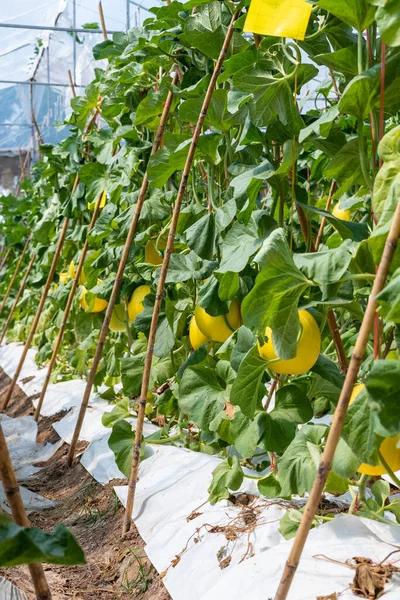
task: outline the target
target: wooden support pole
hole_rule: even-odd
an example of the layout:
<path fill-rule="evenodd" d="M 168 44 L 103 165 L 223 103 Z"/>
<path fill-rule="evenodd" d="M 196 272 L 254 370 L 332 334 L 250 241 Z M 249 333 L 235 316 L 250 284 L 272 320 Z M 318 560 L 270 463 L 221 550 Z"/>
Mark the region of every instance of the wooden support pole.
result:
<path fill-rule="evenodd" d="M 119 292 L 122 282 L 123 276 L 129 256 L 144 201 L 146 196 L 148 185 L 147 169 L 143 178 L 133 218 L 128 233 L 119 265 L 110 299 L 106 311 L 96 350 L 93 359 L 79 413 L 68 456 L 68 465 L 71 466 L 74 460 L 75 452 L 94 381 L 99 363 L 101 359 L 103 347 L 106 339 L 112 314 Z M 173 92 L 169 91 L 157 131 L 154 140 L 151 152 L 152 156 L 158 150 L 166 125 L 173 99 Z M 176 85 L 178 78 L 178 70 L 177 68 L 173 81 L 173 85 Z"/>
<path fill-rule="evenodd" d="M 65 331 L 70 312 L 83 268 L 88 249 L 88 237 L 87 235 L 81 254 L 75 275 L 64 312 L 62 321 L 56 341 L 54 346 L 52 355 L 42 389 L 34 417 L 37 422 L 39 419 L 40 413 L 50 380 L 52 373 Z M 98 216 L 103 192 L 101 192 L 98 197 L 89 227 L 88 234 L 92 231 Z"/>
<path fill-rule="evenodd" d="M 0 265 L 0 271 L 2 270 L 6 263 L 11 252 L 11 246 L 7 251 Z"/>
<path fill-rule="evenodd" d="M 51 285 L 53 280 L 57 265 L 58 259 L 61 253 L 68 227 L 69 223 L 69 220 L 66 216 L 60 234 L 56 249 L 46 283 L 29 333 L 22 354 L 12 381 L 8 388 L 7 394 L 2 406 L 1 410 L 4 411 L 8 405 L 22 369 L 29 349 L 30 349 L 40 318 Z M 75 181 L 78 182 L 78 175 Z"/>
<path fill-rule="evenodd" d="M 32 121 L 34 125 L 37 134 L 37 138 L 38 144 L 39 146 L 43 144 L 43 140 L 37 121 L 34 113 L 32 110 Z"/>
<path fill-rule="evenodd" d="M 101 0 L 100 1 L 98 5 L 99 14 L 101 26 L 104 40 L 107 40 L 108 38 L 107 33 L 104 16 L 102 4 Z"/>
<path fill-rule="evenodd" d="M 323 217 L 321 221 L 321 222 L 316 240 L 315 245 L 315 251 L 318 251 L 322 238 L 324 230 L 326 223 L 327 222 L 325 217 Z M 330 208 L 334 191 L 335 191 L 336 186 L 336 182 L 332 181 L 325 208 L 325 211 L 330 212 Z"/>
<path fill-rule="evenodd" d="M 36 257 L 36 251 L 32 256 L 32 257 L 27 267 L 25 274 L 21 283 L 12 307 L 9 314 L 1 335 L 0 340 L 0 346 L 3 341 L 12 319 L 12 318 L 21 296 L 25 288 L 26 284 L 28 278 Z"/>
<path fill-rule="evenodd" d="M 10 294 L 14 284 L 19 272 L 20 267 L 28 247 L 31 240 L 32 235 L 31 233 L 28 237 L 19 259 L 8 287 L 6 291 L 2 301 L 0 305 L 0 315 L 4 308 L 6 302 Z"/>
<path fill-rule="evenodd" d="M 16 524 L 25 527 L 30 527 L 30 525 L 21 496 L 18 484 L 6 442 L 3 430 L 0 424 L 0 476 L 6 497 L 12 513 L 13 518 Z M 37 600 L 51 600 L 52 597 L 47 582 L 42 564 L 38 563 L 31 563 L 29 568 L 33 583 Z"/>
<path fill-rule="evenodd" d="M 286 600 L 294 576 L 297 568 L 314 518 L 319 506 L 321 498 L 331 467 L 336 448 L 339 440 L 349 404 L 352 391 L 355 384 L 373 326 L 377 305 L 376 297 L 384 287 L 386 279 L 400 236 L 400 205 L 398 203 L 385 245 L 384 251 L 378 268 L 369 300 L 353 352 L 350 363 L 330 430 L 314 483 L 311 491 L 288 559 L 274 600 Z"/>
<path fill-rule="evenodd" d="M 176 199 L 158 284 L 156 297 L 149 334 L 140 396 L 138 402 L 138 412 L 131 470 L 129 481 L 127 502 L 122 532 L 124 536 L 130 529 L 132 521 L 132 513 L 134 501 L 139 463 L 145 413 L 152 361 L 156 337 L 156 333 L 161 306 L 164 294 L 165 283 L 171 255 L 174 250 L 174 240 L 180 211 L 197 145 L 212 97 L 218 77 L 231 42 L 235 23 L 240 14 L 240 10 L 232 16 L 219 57 L 215 64 L 213 73 L 206 93 L 189 149 Z"/>
<path fill-rule="evenodd" d="M 72 94 L 75 99 L 76 96 L 76 92 L 73 80 L 72 74 L 70 70 L 68 70 L 68 74 L 70 86 L 72 91 Z"/>

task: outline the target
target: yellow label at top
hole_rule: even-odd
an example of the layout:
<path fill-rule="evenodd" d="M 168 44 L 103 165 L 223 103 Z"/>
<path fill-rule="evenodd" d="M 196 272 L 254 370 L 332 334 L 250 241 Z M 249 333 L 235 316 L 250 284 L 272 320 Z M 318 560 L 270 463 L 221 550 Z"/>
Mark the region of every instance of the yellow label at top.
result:
<path fill-rule="evenodd" d="M 251 0 L 251 2 L 244 27 L 244 31 L 270 36 L 287 37 L 297 40 L 302 40 L 304 39 L 312 8 L 313 7 L 304 0 Z"/>

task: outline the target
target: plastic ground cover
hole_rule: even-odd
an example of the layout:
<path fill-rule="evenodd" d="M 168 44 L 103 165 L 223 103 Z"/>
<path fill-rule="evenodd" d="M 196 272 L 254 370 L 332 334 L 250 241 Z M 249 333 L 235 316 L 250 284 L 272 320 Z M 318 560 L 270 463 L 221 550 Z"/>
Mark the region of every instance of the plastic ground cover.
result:
<path fill-rule="evenodd" d="M 226 501 L 213 506 L 207 502 L 207 491 L 213 470 L 219 462 L 218 458 L 176 447 L 156 445 L 152 447 L 152 454 L 141 465 L 133 515 L 134 522 L 146 544 L 145 550 L 157 570 L 165 575 L 163 580 L 173 600 L 188 600 L 190 591 L 190 600 L 242 600 L 244 596 L 256 600 L 266 600 L 273 597 L 292 543 L 279 534 L 279 521 L 286 509 L 286 503 L 257 498 L 250 506 L 255 514 L 255 523 L 245 530 L 240 527 L 247 509 L 243 504 L 233 505 Z M 379 563 L 400 543 L 400 528 L 349 515 L 343 515 L 311 531 L 302 560 L 288 599 L 293 600 L 309 600 L 336 592 L 341 594 L 339 599 L 356 598 L 349 588 L 355 571 L 347 565 L 334 563 L 330 559 L 343 563 L 355 556 L 366 556 Z M 90 400 L 89 416 L 83 429 L 82 438 L 90 442 L 81 459 L 82 464 L 97 481 L 103 484 L 123 477 L 107 444 L 110 431 L 101 424 L 101 415 L 111 407 L 94 393 Z M 72 410 L 54 426 L 62 433 L 62 438 L 68 440 L 72 434 L 78 406 L 82 397 L 84 381 L 51 383 L 44 406 L 44 414 L 53 414 L 67 408 Z M 44 370 L 36 369 L 33 350 L 28 357 L 22 377 L 31 377 L 30 381 L 19 385 L 28 394 L 38 393 Z M 10 344 L 0 348 L 0 366 L 12 377 L 23 346 Z M 393 600 L 400 598 L 400 577 L 395 573 L 392 582 L 387 585 L 384 597 Z M 32 441 L 33 431 L 22 419 L 11 419 L 21 426 L 20 438 L 26 435 Z M 257 494 L 255 482 L 246 480 L 240 491 L 252 496 Z M 119 498 L 125 506 L 128 488 L 124 485 L 114 487 Z M 147 423 L 145 434 L 150 434 L 157 428 Z M 322 554 L 327 558 L 315 556 Z"/>

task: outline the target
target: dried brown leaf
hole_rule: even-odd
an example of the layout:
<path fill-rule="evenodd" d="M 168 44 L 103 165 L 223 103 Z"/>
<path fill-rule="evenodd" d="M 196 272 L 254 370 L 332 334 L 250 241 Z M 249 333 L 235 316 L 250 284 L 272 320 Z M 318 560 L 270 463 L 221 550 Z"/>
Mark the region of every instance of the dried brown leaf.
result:
<path fill-rule="evenodd" d="M 315 599 L 318 600 L 338 600 L 339 597 L 337 593 L 335 592 L 331 594 L 326 596 L 319 596 Z"/>
<path fill-rule="evenodd" d="M 370 562 L 358 562 L 353 582 L 350 587 L 354 594 L 360 597 L 370 600 L 376 600 L 383 595 L 386 582 L 388 578 L 388 572 L 386 568 L 372 565 Z"/>
<path fill-rule="evenodd" d="M 224 559 L 220 561 L 219 565 L 221 569 L 224 569 L 228 567 L 231 561 L 231 556 L 229 556 Z"/>

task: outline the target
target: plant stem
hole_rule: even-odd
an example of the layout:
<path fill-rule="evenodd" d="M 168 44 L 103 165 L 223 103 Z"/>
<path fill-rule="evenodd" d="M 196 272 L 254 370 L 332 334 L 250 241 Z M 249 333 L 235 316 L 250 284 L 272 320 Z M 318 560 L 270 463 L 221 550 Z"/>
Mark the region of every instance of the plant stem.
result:
<path fill-rule="evenodd" d="M 400 480 L 395 474 L 383 456 L 380 450 L 378 451 L 379 459 L 380 461 L 383 466 L 395 485 L 400 489 Z"/>
<path fill-rule="evenodd" d="M 366 494 L 365 496 L 366 489 L 366 485 L 370 477 L 369 475 L 365 474 L 363 474 L 360 479 L 358 485 L 358 496 L 360 503 L 365 503 L 366 501 Z"/>
<path fill-rule="evenodd" d="M 359 152 L 360 162 L 361 168 L 365 183 L 369 190 L 372 195 L 373 192 L 373 186 L 370 175 L 368 167 L 368 160 L 365 146 L 365 142 L 363 129 L 364 125 L 362 119 L 359 119 L 358 124 L 358 134 Z"/>
<path fill-rule="evenodd" d="M 359 76 L 364 70 L 363 59 L 363 43 L 364 39 L 363 36 L 363 32 L 359 29 L 358 34 L 357 52 L 358 62 L 358 72 Z"/>

